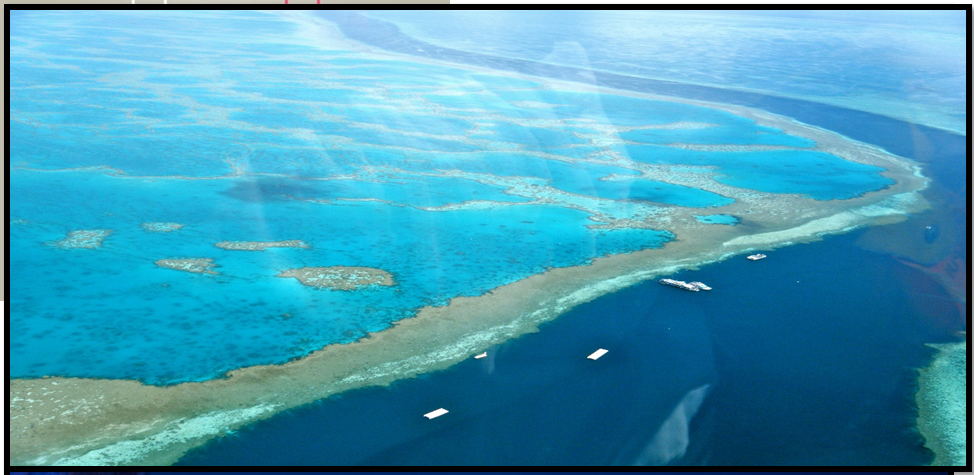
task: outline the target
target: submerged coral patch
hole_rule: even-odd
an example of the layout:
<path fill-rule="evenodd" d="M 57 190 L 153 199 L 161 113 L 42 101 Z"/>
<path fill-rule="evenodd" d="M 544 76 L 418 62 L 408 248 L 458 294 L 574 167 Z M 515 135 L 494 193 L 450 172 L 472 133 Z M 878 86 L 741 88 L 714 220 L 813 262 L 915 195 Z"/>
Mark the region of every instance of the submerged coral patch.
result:
<path fill-rule="evenodd" d="M 918 388 L 916 399 L 918 410 L 917 427 L 925 439 L 925 445 L 933 451 L 936 456 L 932 465 L 947 465 L 962 466 L 967 464 L 967 441 L 966 426 L 968 411 L 966 402 L 967 388 L 967 347 L 966 340 L 954 343 L 928 345 L 939 350 L 928 367 L 919 369 Z"/>
<path fill-rule="evenodd" d="M 354 290 L 360 287 L 372 285 L 390 286 L 395 285 L 392 275 L 388 272 L 380 269 L 365 267 L 351 267 L 338 266 L 334 267 L 309 267 L 287 270 L 277 275 L 279 277 L 296 277 L 303 285 L 320 288 L 329 288 L 339 290 Z"/>
<path fill-rule="evenodd" d="M 112 230 L 106 229 L 95 229 L 93 230 L 78 230 L 69 232 L 67 236 L 61 240 L 48 242 L 47 244 L 56 247 L 64 249 L 71 249 L 86 248 L 91 249 L 100 247 L 103 240 L 111 234 Z"/>
<path fill-rule="evenodd" d="M 265 242 L 224 241 L 216 243 L 215 246 L 228 250 L 251 250 L 262 251 L 267 248 L 284 247 L 308 248 L 309 246 L 301 240 L 285 240 L 287 241 Z"/>
<path fill-rule="evenodd" d="M 142 224 L 142 228 L 147 231 L 154 232 L 169 232 L 177 230 L 183 227 L 183 225 L 178 223 L 170 222 L 147 222 Z"/>
<path fill-rule="evenodd" d="M 215 266 L 210 258 L 199 258 L 197 259 L 161 259 L 154 262 L 160 267 L 161 267 L 195 273 L 199 273 L 218 274 L 210 269 L 210 268 Z"/>

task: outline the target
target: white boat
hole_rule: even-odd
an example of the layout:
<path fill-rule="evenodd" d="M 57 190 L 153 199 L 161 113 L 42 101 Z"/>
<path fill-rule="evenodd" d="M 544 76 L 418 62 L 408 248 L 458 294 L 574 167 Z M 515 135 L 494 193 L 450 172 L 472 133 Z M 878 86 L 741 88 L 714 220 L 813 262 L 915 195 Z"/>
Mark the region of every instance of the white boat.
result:
<path fill-rule="evenodd" d="M 689 285 L 691 285 L 695 286 L 700 289 L 705 290 L 711 290 L 712 288 L 701 282 L 689 282 Z"/>
<path fill-rule="evenodd" d="M 477 355 L 473 358 L 478 359 L 483 358 L 487 356 L 487 352 L 483 352 L 483 353 Z"/>
<path fill-rule="evenodd" d="M 431 419 L 438 417 L 449 412 L 445 409 L 444 408 L 440 408 L 438 409 L 433 411 L 426 414 L 424 414 L 424 417 Z"/>
<path fill-rule="evenodd" d="M 760 254 L 756 254 L 748 256 L 747 255 L 747 259 L 755 261 L 758 260 L 768 257 L 766 255 L 762 254 L 758 253 Z"/>
<path fill-rule="evenodd" d="M 686 290 L 695 292 L 700 290 L 697 286 L 686 282 L 672 279 L 665 278 L 659 280 L 660 283 L 680 288 Z"/>
<path fill-rule="evenodd" d="M 596 360 L 609 351 L 604 349 L 603 349 L 599 349 L 587 357 L 589 359 Z"/>

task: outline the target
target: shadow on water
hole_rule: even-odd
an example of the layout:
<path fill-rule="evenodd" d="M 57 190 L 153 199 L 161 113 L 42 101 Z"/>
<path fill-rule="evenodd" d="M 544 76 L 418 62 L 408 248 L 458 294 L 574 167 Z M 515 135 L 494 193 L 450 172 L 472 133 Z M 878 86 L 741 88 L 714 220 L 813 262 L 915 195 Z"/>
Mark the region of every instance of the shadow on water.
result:
<path fill-rule="evenodd" d="M 289 197 L 314 198 L 321 194 L 320 189 L 313 186 L 302 184 L 299 178 L 288 177 L 290 178 L 259 178 L 234 180 L 234 185 L 218 193 L 244 202 L 260 204 L 272 201 L 287 201 Z"/>

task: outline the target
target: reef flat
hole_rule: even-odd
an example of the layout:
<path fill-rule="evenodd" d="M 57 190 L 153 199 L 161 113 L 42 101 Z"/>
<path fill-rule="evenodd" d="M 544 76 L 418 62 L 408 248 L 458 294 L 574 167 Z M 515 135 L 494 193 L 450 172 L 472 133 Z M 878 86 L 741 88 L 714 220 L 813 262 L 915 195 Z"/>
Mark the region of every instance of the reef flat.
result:
<path fill-rule="evenodd" d="M 262 251 L 268 248 L 286 247 L 301 248 L 308 248 L 309 246 L 301 240 L 285 240 L 287 241 L 264 242 L 230 241 L 222 241 L 215 244 L 216 247 L 228 250 L 239 250 Z"/>
<path fill-rule="evenodd" d="M 102 241 L 111 234 L 113 230 L 105 229 L 96 229 L 92 230 L 80 230 L 70 231 L 66 237 L 60 240 L 47 242 L 48 245 L 64 249 L 92 249 L 101 247 Z"/>
<path fill-rule="evenodd" d="M 938 466 L 966 466 L 968 462 L 967 457 L 967 446 L 969 439 L 968 429 L 967 384 L 967 341 L 954 343 L 929 345 L 938 351 L 928 367 L 919 369 L 918 388 L 916 399 L 918 409 L 917 428 L 925 439 L 925 445 L 934 452 L 935 457 L 931 465 Z"/>
<path fill-rule="evenodd" d="M 216 274 L 218 273 L 210 269 L 215 266 L 211 258 L 199 258 L 197 259 L 161 259 L 156 261 L 155 264 L 160 267 L 184 271 L 194 273 L 199 273 Z"/>
<path fill-rule="evenodd" d="M 339 290 L 354 290 L 358 288 L 371 285 L 390 286 L 395 285 L 394 279 L 390 273 L 380 269 L 364 267 L 354 267 L 337 266 L 333 267 L 309 267 L 287 270 L 280 273 L 277 277 L 294 277 L 307 286 L 321 288 L 327 288 Z"/>
<path fill-rule="evenodd" d="M 895 221 L 911 210 L 923 209 L 923 201 L 915 191 L 926 183 L 909 162 L 890 157 L 885 163 L 893 175 L 903 178 L 892 188 L 853 199 L 826 203 L 791 197 L 806 207 L 781 206 L 782 200 L 744 205 L 733 215 L 747 211 L 748 218 L 778 231 L 759 239 L 752 239 L 746 226 L 715 226 L 697 222 L 690 210 L 681 220 L 680 238 L 662 248 L 596 259 L 590 265 L 555 269 L 508 284 L 479 297 L 457 297 L 445 306 L 423 307 L 414 318 L 402 320 L 390 328 L 349 344 L 333 344 L 287 364 L 246 367 L 229 372 L 226 378 L 160 387 L 134 381 L 73 378 L 13 379 L 10 388 L 11 412 L 10 435 L 13 464 L 172 464 L 191 448 L 273 414 L 354 388 L 381 385 L 448 367 L 505 340 L 536 331 L 538 325 L 579 304 L 640 281 L 747 252 L 821 239 L 820 235 L 878 223 Z M 878 156 L 872 149 L 858 151 Z"/>
<path fill-rule="evenodd" d="M 470 94 L 477 99 L 451 107 L 446 98 L 469 98 L 467 94 L 429 94 L 411 103 L 411 92 L 383 88 L 335 108 L 362 86 L 332 90 L 319 79 L 306 78 L 306 86 L 259 88 L 243 79 L 234 91 L 221 79 L 218 94 L 173 95 L 174 86 L 148 82 L 142 70 L 98 78 L 106 86 L 151 90 L 154 109 L 139 127 L 158 126 L 154 119 L 191 106 L 195 116 L 232 129 L 221 141 L 194 129 L 183 137 L 207 137 L 192 144 L 192 153 L 172 153 L 173 160 L 208 153 L 212 160 L 119 162 L 138 172 L 113 172 L 111 178 L 127 185 L 145 178 L 167 183 L 192 204 L 213 198 L 185 185 L 194 180 L 221 182 L 220 196 L 234 197 L 234 206 L 219 210 L 229 215 L 254 204 L 290 206 L 307 203 L 336 213 L 324 228 L 338 228 L 358 210 L 368 222 L 334 238 L 344 253 L 363 235 L 428 235 L 435 223 L 442 230 L 433 246 L 440 258 L 447 238 L 462 237 L 461 246 L 449 248 L 451 256 L 465 255 L 480 241 L 493 248 L 550 232 L 555 241 L 531 241 L 530 254 L 567 255 L 572 247 L 588 250 L 557 266 L 553 257 L 498 285 L 452 289 L 444 302 L 418 304 L 386 330 L 371 332 L 355 341 L 300 349 L 300 357 L 281 364 L 238 365 L 223 376 L 204 381 L 152 386 L 133 379 L 39 377 L 11 379 L 9 428 L 12 465 L 162 465 L 176 462 L 186 451 L 247 424 L 349 389 L 380 385 L 449 367 L 496 344 L 531 332 L 576 305 L 645 280 L 749 252 L 816 240 L 822 235 L 896 221 L 927 206 L 918 192 L 928 184 L 915 163 L 835 134 L 759 110 L 613 90 L 508 74 L 481 78 L 496 83 L 530 84 L 531 89 L 499 90 L 510 98 L 549 99 L 559 107 L 537 107 L 536 101 L 495 101 L 490 112 L 479 108 L 497 94 Z M 808 186 L 809 179 L 782 190 L 773 172 L 754 189 L 746 179 L 763 167 L 774 168 L 782 162 L 776 154 L 739 168 L 747 153 L 783 152 L 794 167 L 805 161 L 836 167 L 855 171 L 874 180 L 839 197 Z M 266 265 L 254 280 L 272 280 L 276 269 L 310 287 L 351 290 L 364 285 L 393 285 L 391 272 L 374 267 L 307 267 L 289 262 L 283 266 Z M 712 146 L 670 140 L 656 144 L 646 130 L 695 133 L 720 129 L 707 122 L 711 116 L 723 119 L 730 136 L 775 137 L 793 145 L 718 143 Z M 586 117 L 594 100 L 630 112 L 630 101 L 660 100 L 646 114 L 619 125 Z M 301 118 L 281 113 L 281 128 L 268 127 L 265 113 L 247 116 L 233 99 L 252 98 L 259 89 L 259 103 L 303 110 Z M 667 230 L 668 238 L 600 248 L 596 244 L 630 232 Z M 212 259 L 162 259 L 157 266 L 190 272 L 214 274 Z M 396 136 L 390 126 L 360 123 L 348 127 L 333 116 L 367 107 L 369 119 L 413 130 Z M 339 59 L 334 63 L 407 81 L 416 79 L 368 61 Z M 28 159 L 53 167 L 50 154 L 33 158 L 21 149 L 21 175 L 48 173 Z M 734 227 L 700 222 L 700 207 L 741 219 Z M 544 112 L 568 110 L 560 118 L 501 114 L 511 103 Z M 657 191 L 668 186 L 701 200 L 668 200 L 665 192 L 633 198 L 631 190 Z M 26 111 L 10 119 L 23 137 L 40 121 Z M 259 139 L 287 149 L 289 154 L 263 156 L 250 146 Z M 523 247 L 495 258 L 505 269 L 527 259 Z M 486 273 L 482 269 L 462 274 L 466 258 L 444 272 L 471 281 Z M 482 121 L 469 130 L 490 130 L 496 141 L 466 135 L 470 115 Z M 310 291 L 317 297 L 362 297 L 363 293 Z M 393 241 L 379 237 L 366 251 L 384 252 Z M 419 67 L 392 56 L 390 63 L 411 70 Z M 144 136 L 126 150 L 132 155 L 144 149 Z M 680 110 L 679 117 L 656 117 L 656 110 Z M 406 294 L 409 289 L 397 268 L 389 267 Z M 309 150 L 333 153 L 326 163 L 320 155 L 298 155 Z M 452 91 L 458 82 L 451 75 L 439 89 Z M 585 239 L 561 242 L 579 227 Z M 236 252 L 232 258 L 281 257 Z M 490 224 L 506 232 L 475 234 Z M 363 77 L 346 76 L 337 81 L 362 84 Z M 339 260 L 386 267 L 381 255 L 374 262 Z M 695 122 L 682 117 L 691 110 L 704 117 Z M 492 220 L 477 221 L 472 212 L 487 212 Z M 727 171 L 707 162 L 710 158 L 724 160 Z M 356 140 L 370 148 L 341 149 Z M 302 177 L 299 184 L 288 182 L 289 172 Z M 451 186 L 398 186 L 445 182 Z M 327 34 L 319 24 L 307 26 L 318 34 Z M 463 225 L 440 221 L 446 214 Z M 322 163 L 336 165 L 335 169 L 316 168 Z M 273 233 L 309 239 L 311 235 Z M 430 108 L 435 114 L 410 115 Z M 357 160 L 370 166 L 348 167 Z M 314 101 L 325 95 L 326 107 Z M 160 149 L 176 142 L 159 141 Z M 430 79 L 421 68 L 418 79 Z"/>

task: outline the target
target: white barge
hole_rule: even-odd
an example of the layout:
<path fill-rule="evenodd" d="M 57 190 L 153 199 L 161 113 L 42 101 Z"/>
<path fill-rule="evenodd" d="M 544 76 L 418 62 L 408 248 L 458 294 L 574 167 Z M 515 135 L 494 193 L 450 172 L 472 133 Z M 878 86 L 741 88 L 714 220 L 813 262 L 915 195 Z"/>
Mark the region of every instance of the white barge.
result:
<path fill-rule="evenodd" d="M 433 411 L 426 414 L 424 414 L 424 417 L 431 419 L 438 417 L 449 412 L 447 410 L 443 408 L 442 408 Z"/>
<path fill-rule="evenodd" d="M 671 279 L 666 278 L 658 280 L 660 283 L 680 288 L 685 290 L 692 291 L 696 292 L 700 290 L 696 285 L 682 281 Z"/>

